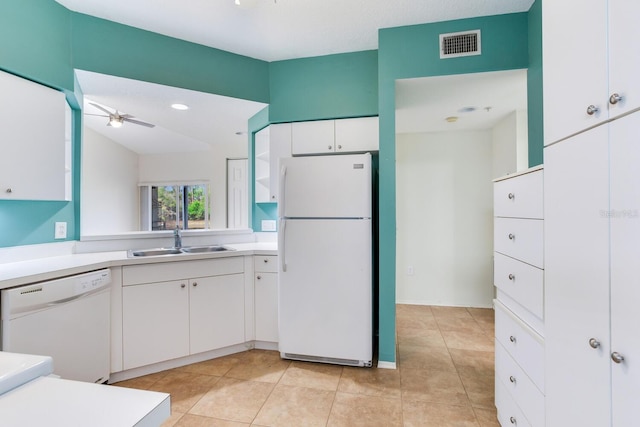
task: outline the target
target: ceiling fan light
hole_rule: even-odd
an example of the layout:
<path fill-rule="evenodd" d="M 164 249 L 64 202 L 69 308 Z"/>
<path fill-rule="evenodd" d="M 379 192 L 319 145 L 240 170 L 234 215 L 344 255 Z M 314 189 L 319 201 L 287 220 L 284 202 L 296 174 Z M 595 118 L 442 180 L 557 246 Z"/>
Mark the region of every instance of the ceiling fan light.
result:
<path fill-rule="evenodd" d="M 123 124 L 123 119 L 121 118 L 115 117 L 111 117 L 109 121 L 108 125 L 112 127 L 117 128 L 121 127 Z"/>
<path fill-rule="evenodd" d="M 184 110 L 188 110 L 189 108 L 190 107 L 184 104 L 179 103 L 175 103 L 170 106 L 174 109 L 183 111 Z"/>

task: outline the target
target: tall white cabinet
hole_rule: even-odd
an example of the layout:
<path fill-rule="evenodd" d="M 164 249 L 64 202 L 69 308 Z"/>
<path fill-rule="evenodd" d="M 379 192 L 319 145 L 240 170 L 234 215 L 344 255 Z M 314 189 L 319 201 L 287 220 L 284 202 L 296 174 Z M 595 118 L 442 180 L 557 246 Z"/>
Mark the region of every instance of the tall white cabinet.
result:
<path fill-rule="evenodd" d="M 638 279 L 640 275 L 640 112 L 640 65 L 634 44 L 640 33 L 640 28 L 635 21 L 640 14 L 640 3 L 618 0 L 578 2 L 572 0 L 561 2 L 546 1 L 543 5 L 543 22 L 545 138 L 544 160 L 545 166 L 544 198 L 545 220 L 545 311 L 546 425 L 550 427 L 571 425 L 600 426 L 637 426 L 637 406 L 640 395 L 640 341 L 636 329 L 640 323 Z"/>

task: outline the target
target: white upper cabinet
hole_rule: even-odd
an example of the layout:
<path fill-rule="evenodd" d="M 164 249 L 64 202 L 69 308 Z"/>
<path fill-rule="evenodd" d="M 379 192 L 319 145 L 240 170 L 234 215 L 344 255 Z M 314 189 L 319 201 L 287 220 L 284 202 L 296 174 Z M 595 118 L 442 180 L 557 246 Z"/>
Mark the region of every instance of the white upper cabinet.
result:
<path fill-rule="evenodd" d="M 2 146 L 2 154 L 0 158 L 0 199 L 19 200 L 70 200 L 70 194 L 67 190 L 67 182 L 70 182 L 70 166 L 66 165 L 67 153 L 70 143 L 65 143 L 65 124 L 69 115 L 64 114 L 67 104 L 63 93 L 4 72 L 0 72 L 0 115 L 2 122 L 0 129 L 0 142 Z"/>
<path fill-rule="evenodd" d="M 635 41 L 640 35 L 640 28 L 635 21 L 640 14 L 640 3 L 626 0 L 567 0 L 563 1 L 548 1 L 543 4 L 544 132 L 546 145 L 581 131 L 640 106 L 640 83 L 637 78 L 640 71 L 640 63 L 637 59 Z"/>
<path fill-rule="evenodd" d="M 292 124 L 292 155 L 318 154 L 326 154 L 335 152 L 335 120 L 320 120 L 322 121 L 302 122 L 297 122 Z"/>
<path fill-rule="evenodd" d="M 292 123 L 292 155 L 330 154 L 341 153 L 357 153 L 379 151 L 378 117 L 366 117 L 364 118 L 355 118 Z"/>
<path fill-rule="evenodd" d="M 291 157 L 291 148 L 292 126 L 292 123 L 273 124 L 255 134 L 255 199 L 256 203 L 278 202 L 279 180 L 279 158 Z"/>

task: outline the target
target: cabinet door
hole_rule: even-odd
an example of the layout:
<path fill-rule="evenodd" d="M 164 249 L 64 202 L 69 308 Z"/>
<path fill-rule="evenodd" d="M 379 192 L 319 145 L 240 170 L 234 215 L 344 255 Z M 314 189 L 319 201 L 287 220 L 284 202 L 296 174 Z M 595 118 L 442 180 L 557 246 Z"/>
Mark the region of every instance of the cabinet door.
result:
<path fill-rule="evenodd" d="M 292 123 L 292 155 L 317 154 L 322 154 L 333 153 L 335 150 L 334 145 L 335 139 L 334 120 L 320 120 L 322 121 L 302 122 Z"/>
<path fill-rule="evenodd" d="M 640 251 L 640 171 L 637 167 L 640 163 L 640 141 L 638 130 L 640 126 L 640 112 L 610 123 L 611 200 L 610 220 L 611 226 L 611 351 L 620 353 L 624 358 L 621 364 L 611 363 L 612 383 L 613 426 L 629 426 L 637 424 L 638 398 L 640 394 L 640 342 L 637 329 L 640 322 L 640 312 L 637 305 L 640 300 L 640 288 L 637 281 L 640 276 L 640 265 L 638 258 Z"/>
<path fill-rule="evenodd" d="M 255 190 L 255 203 L 263 203 L 270 202 L 270 162 L 269 141 L 270 137 L 269 132 L 269 128 L 264 128 L 255 134 L 254 147 Z"/>
<path fill-rule="evenodd" d="M 640 107 L 640 67 L 637 51 L 637 41 L 640 37 L 640 27 L 637 20 L 640 15 L 640 2 L 624 0 L 608 0 L 609 12 L 609 95 L 616 93 L 622 97 L 621 101 L 610 105 L 610 116 L 616 116 L 636 108 Z"/>
<path fill-rule="evenodd" d="M 125 370 L 189 355 L 189 294 L 186 281 L 173 281 L 123 287 L 123 365 Z"/>
<path fill-rule="evenodd" d="M 279 166 L 279 159 L 291 157 L 291 149 L 292 127 L 291 123 L 285 123 L 281 124 L 275 124 L 270 126 L 270 152 L 269 156 L 270 162 L 270 202 L 278 202 L 279 182 L 279 175 L 280 171 Z"/>
<path fill-rule="evenodd" d="M 65 109 L 67 105 L 63 93 L 24 79 L 0 71 L 0 114 L 2 126 L 0 126 L 0 141 L 2 141 L 2 155 L 0 155 L 0 199 L 21 200 L 67 200 L 65 161 L 66 152 L 65 145 Z"/>
<path fill-rule="evenodd" d="M 190 303 L 190 334 L 190 353 L 194 354 L 245 342 L 244 341 L 244 274 L 239 274 L 226 275 L 193 279 L 189 282 Z"/>
<path fill-rule="evenodd" d="M 255 328 L 256 340 L 261 341 L 278 342 L 278 305 L 277 282 L 277 273 L 267 273 L 261 272 L 255 274 Z"/>
<path fill-rule="evenodd" d="M 607 118 L 608 89 L 607 84 L 607 2 L 600 0 L 565 0 L 561 1 L 545 1 L 542 6 L 543 24 L 543 62 L 544 84 L 543 92 L 544 126 L 544 141 L 546 145 L 603 121 Z M 587 109 L 591 104 L 600 109 L 592 115 L 587 114 Z M 627 54 L 629 61 L 634 61 L 636 56 Z"/>
<path fill-rule="evenodd" d="M 378 117 L 367 117 L 365 118 L 355 118 L 335 120 L 335 152 L 367 152 L 379 150 L 379 140 Z"/>
<path fill-rule="evenodd" d="M 545 272 L 545 360 L 546 378 L 545 382 L 547 426 L 610 426 L 609 301 L 609 222 L 606 216 L 609 204 L 608 139 L 607 126 L 601 126 L 554 145 L 545 148 L 544 206 Z M 592 338 L 600 343 L 592 348 L 589 343 Z"/>

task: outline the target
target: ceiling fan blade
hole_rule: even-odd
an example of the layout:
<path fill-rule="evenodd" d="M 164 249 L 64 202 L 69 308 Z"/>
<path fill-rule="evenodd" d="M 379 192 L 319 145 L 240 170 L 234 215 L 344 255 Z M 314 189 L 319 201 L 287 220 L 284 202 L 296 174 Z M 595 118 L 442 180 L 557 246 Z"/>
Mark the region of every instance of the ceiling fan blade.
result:
<path fill-rule="evenodd" d="M 96 114 L 88 113 L 83 114 L 86 116 L 90 116 L 105 117 L 111 117 L 108 115 Z"/>
<path fill-rule="evenodd" d="M 144 127 L 154 128 L 155 126 L 155 125 L 141 121 L 137 120 L 135 120 L 125 117 L 121 116 L 124 121 L 139 125 L 146 126 Z"/>
<path fill-rule="evenodd" d="M 113 112 L 112 112 L 101 106 L 95 103 L 91 102 L 89 102 L 89 104 L 95 107 L 108 114 L 109 115 L 113 115 Z"/>

